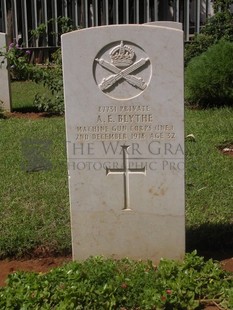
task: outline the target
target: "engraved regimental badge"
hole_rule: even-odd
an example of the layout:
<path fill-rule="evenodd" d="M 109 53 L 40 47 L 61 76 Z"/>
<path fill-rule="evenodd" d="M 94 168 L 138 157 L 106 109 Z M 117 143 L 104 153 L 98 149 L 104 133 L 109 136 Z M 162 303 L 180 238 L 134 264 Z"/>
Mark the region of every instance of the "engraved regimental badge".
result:
<path fill-rule="evenodd" d="M 100 52 L 95 59 L 96 67 L 96 82 L 99 88 L 106 94 L 116 99 L 129 99 L 136 96 L 146 89 L 149 83 L 151 72 L 150 60 L 142 49 L 135 44 L 125 43 L 122 40 L 120 43 L 109 48 L 110 51 L 106 52 L 106 47 L 103 52 Z M 111 72 L 108 76 L 107 72 Z"/>

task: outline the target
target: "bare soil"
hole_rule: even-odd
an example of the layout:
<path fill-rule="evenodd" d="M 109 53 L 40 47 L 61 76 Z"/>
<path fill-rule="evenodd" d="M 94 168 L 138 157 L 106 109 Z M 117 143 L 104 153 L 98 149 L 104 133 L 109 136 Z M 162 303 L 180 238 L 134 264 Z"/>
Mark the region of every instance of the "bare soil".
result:
<path fill-rule="evenodd" d="M 66 263 L 71 261 L 72 260 L 71 256 L 66 256 L 68 257 L 53 257 L 39 258 L 20 260 L 0 260 L 0 286 L 4 286 L 6 284 L 5 281 L 8 275 L 17 271 L 27 271 L 39 273 L 45 273 L 49 271 L 53 268 L 61 266 Z"/>

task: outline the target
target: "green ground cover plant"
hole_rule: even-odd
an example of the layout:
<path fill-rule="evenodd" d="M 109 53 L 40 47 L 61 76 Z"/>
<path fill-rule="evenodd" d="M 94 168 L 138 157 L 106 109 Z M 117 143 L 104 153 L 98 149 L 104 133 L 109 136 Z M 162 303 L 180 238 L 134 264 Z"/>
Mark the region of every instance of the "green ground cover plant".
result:
<path fill-rule="evenodd" d="M 9 276 L 6 287 L 0 289 L 0 309 L 7 309 L 91 309 L 125 309 L 145 310 L 162 309 L 175 309 L 186 310 L 203 309 L 204 305 L 214 302 L 220 309 L 233 309 L 233 276 L 221 269 L 219 264 L 211 260 L 205 262 L 203 258 L 198 256 L 194 252 L 186 255 L 182 262 L 177 262 L 170 260 L 162 259 L 159 265 L 155 266 L 150 262 L 137 262 L 126 259 L 119 260 L 105 259 L 101 257 L 93 257 L 81 263 L 73 262 L 44 274 L 18 272 Z"/>

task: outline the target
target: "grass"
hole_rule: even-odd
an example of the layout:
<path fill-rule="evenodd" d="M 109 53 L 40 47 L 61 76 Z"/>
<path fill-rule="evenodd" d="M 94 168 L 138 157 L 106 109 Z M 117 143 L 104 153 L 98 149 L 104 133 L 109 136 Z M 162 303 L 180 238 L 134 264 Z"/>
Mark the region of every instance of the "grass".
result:
<path fill-rule="evenodd" d="M 34 253 L 39 254 L 44 252 L 62 254 L 71 251 L 69 208 L 65 143 L 65 129 L 63 117 L 54 117 L 33 120 L 29 119 L 17 118 L 0 119 L 0 194 L 1 198 L 0 205 L 0 229 L 1 233 L 0 240 L 0 258 L 14 256 L 21 256 Z M 222 154 L 217 147 L 227 141 L 232 141 L 233 123 L 233 108 L 227 108 L 209 110 L 186 110 L 186 135 L 191 134 L 195 135 L 195 141 L 187 139 L 186 144 L 186 214 L 187 236 L 187 250 L 197 249 L 201 251 L 206 249 L 213 250 L 233 250 L 233 186 L 232 182 L 233 158 Z M 22 143 L 29 139 L 39 142 L 46 140 L 49 149 L 47 161 L 49 166 L 37 166 L 29 159 L 34 157 L 30 155 L 28 160 Z M 29 94 L 38 88 L 24 82 L 27 90 L 23 90 L 22 83 L 13 83 L 13 92 L 17 91 L 17 96 L 13 93 L 13 108 L 25 107 L 30 108 Z M 28 98 L 24 106 L 23 98 Z"/>
<path fill-rule="evenodd" d="M 45 95 L 46 93 L 49 97 L 50 93 L 49 92 L 41 83 L 37 84 L 33 82 L 29 81 L 16 81 L 12 83 L 11 82 L 12 98 L 12 102 L 13 110 L 16 111 L 26 112 L 37 111 L 36 107 L 33 106 L 34 96 L 35 98 L 36 93 L 39 93 Z"/>
<path fill-rule="evenodd" d="M 188 140 L 186 142 L 186 221 L 188 230 L 187 239 L 190 247 L 202 249 L 210 247 L 214 250 L 219 250 L 228 247 L 233 249 L 233 187 L 232 179 L 233 163 L 233 158 L 229 156 L 224 155 L 219 151 L 218 147 L 228 141 L 233 142 L 233 108 L 224 108 L 220 109 L 196 110 L 186 110 L 186 134 L 193 134 L 195 137 L 195 142 Z"/>
<path fill-rule="evenodd" d="M 0 257 L 29 254 L 33 248 L 43 252 L 47 251 L 56 253 L 57 252 L 61 253 L 70 249 L 70 234 L 69 211 L 66 160 L 65 149 L 65 131 L 63 118 L 54 118 L 35 120 L 10 118 L 10 119 L 0 119 L 0 145 L 1 149 L 0 160 L 1 165 L 0 174 L 0 214 L 1 218 L 0 227 L 1 234 L 0 241 Z M 29 143 L 47 140 L 50 148 L 48 153 L 49 155 L 48 162 L 52 164 L 52 168 L 43 167 L 38 171 L 33 169 L 33 153 L 26 155 L 23 144 L 29 138 L 33 140 Z"/>
<path fill-rule="evenodd" d="M 207 218 L 210 223 L 216 224 L 221 223 L 233 222 L 233 199 L 232 195 L 233 188 L 232 177 L 233 161 L 232 157 L 224 155 L 219 151 L 218 147 L 231 139 L 233 140 L 232 134 L 233 132 L 233 109 L 224 108 L 226 109 L 204 110 L 199 111 L 191 110 L 187 110 L 186 115 L 186 134 L 192 133 L 195 137 L 195 142 L 189 140 L 186 144 L 186 158 L 187 162 L 186 179 L 187 205 L 187 222 L 188 226 L 200 225 L 205 223 Z M 197 224 L 197 217 L 199 220 Z"/>

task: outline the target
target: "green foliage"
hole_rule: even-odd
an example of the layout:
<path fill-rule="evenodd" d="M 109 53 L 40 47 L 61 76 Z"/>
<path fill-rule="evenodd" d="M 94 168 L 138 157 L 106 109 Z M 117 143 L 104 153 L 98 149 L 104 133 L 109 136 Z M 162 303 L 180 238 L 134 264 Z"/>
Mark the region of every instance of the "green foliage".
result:
<path fill-rule="evenodd" d="M 232 304 L 232 293 L 233 277 L 221 269 L 219 265 L 211 260 L 204 262 L 203 258 L 198 256 L 194 253 L 187 254 L 183 262 L 177 262 L 170 260 L 161 260 L 157 268 L 150 262 L 137 262 L 126 259 L 117 261 L 100 257 L 90 258 L 82 263 L 72 262 L 60 268 L 54 269 L 47 274 L 41 274 L 18 272 L 9 276 L 6 287 L 0 289 L 0 309 L 90 309 L 143 309 L 147 310 L 154 309 L 200 309 L 200 305 L 213 301 L 220 307 L 223 305 L 230 308 Z"/>
<path fill-rule="evenodd" d="M 34 69 L 32 65 L 29 64 L 29 59 L 30 51 L 24 51 L 21 47 L 14 43 L 11 43 L 8 48 L 7 50 L 3 49 L 0 50 L 0 56 L 3 56 L 4 58 L 2 62 L 7 62 L 7 66 L 9 70 L 11 77 L 11 79 L 22 80 L 26 80 L 30 78 Z"/>
<path fill-rule="evenodd" d="M 40 76 L 34 76 L 34 80 L 38 82 L 43 82 L 44 86 L 49 90 L 52 96 L 42 96 L 38 94 L 35 97 L 34 104 L 36 108 L 40 111 L 51 112 L 51 113 L 62 114 L 64 113 L 64 101 L 63 86 L 62 65 L 61 48 L 57 48 L 59 49 L 52 55 L 52 63 L 45 68 Z M 66 17 L 58 17 L 57 21 L 58 27 L 58 35 L 59 37 L 63 34 L 74 30 L 75 29 L 70 19 Z M 54 23 L 54 19 L 48 20 L 48 25 Z"/>
<path fill-rule="evenodd" d="M 76 29 L 73 24 L 72 20 L 69 18 L 64 16 L 60 16 L 56 19 L 52 18 L 53 19 L 49 19 L 46 23 L 42 23 L 35 29 L 31 30 L 31 36 L 32 34 L 31 40 L 35 38 L 37 39 L 41 39 L 45 38 L 45 36 L 49 35 L 53 35 L 58 36 L 58 37 L 60 41 L 60 36 L 65 33 L 72 31 Z M 58 28 L 58 32 L 56 33 L 50 30 L 55 28 L 55 23 Z"/>
<path fill-rule="evenodd" d="M 52 96 L 46 96 L 38 94 L 35 96 L 34 103 L 35 107 L 40 111 L 62 114 L 64 113 L 64 104 L 63 85 L 62 68 L 61 53 L 61 49 L 59 49 L 52 55 L 53 59 L 52 66 L 48 66 L 44 69 L 42 74 L 43 78 L 39 78 L 38 81 L 40 82 L 42 81 L 45 88 L 49 90 Z"/>
<path fill-rule="evenodd" d="M 204 28 L 202 32 L 203 33 L 208 36 L 212 36 L 214 43 L 215 43 L 221 39 L 224 39 L 229 41 L 233 41 L 233 15 L 228 11 L 226 12 L 217 12 L 213 17 L 209 18 L 209 19 Z"/>
<path fill-rule="evenodd" d="M 32 37 L 38 39 L 42 36 L 46 34 L 47 25 L 43 23 L 42 23 L 35 29 L 31 30 Z"/>
<path fill-rule="evenodd" d="M 37 66 L 29 63 L 29 59 L 30 51 L 25 51 L 20 47 L 12 42 L 7 50 L 8 51 L 1 51 L 0 56 L 4 56 L 6 61 L 8 61 L 8 67 L 10 71 L 12 79 L 23 80 L 29 80 L 29 79 L 38 83 L 43 83 L 44 85 L 49 91 L 51 95 L 50 96 L 37 94 L 35 95 L 34 104 L 39 111 L 52 112 L 50 113 L 63 114 L 64 112 L 63 80 L 62 73 L 62 69 L 61 50 L 60 48 L 53 54 L 51 63 L 45 66 Z M 70 19 L 66 17 L 58 17 L 57 21 L 58 27 L 58 32 L 56 35 L 60 36 L 61 34 L 75 30 Z M 38 39 L 45 34 L 49 25 L 55 22 L 53 18 L 45 24 L 40 24 L 38 28 L 32 31 L 31 34 Z"/>
<path fill-rule="evenodd" d="M 70 32 L 76 30 L 76 29 L 73 24 L 72 20 L 70 18 L 62 16 L 61 16 L 57 18 L 58 30 L 58 36 L 61 36 L 62 34 Z M 51 19 L 51 22 L 54 22 L 54 19 Z"/>
<path fill-rule="evenodd" d="M 233 4 L 233 0 L 215 0 L 213 4 L 214 11 L 216 14 L 219 10 L 224 11 L 229 11 L 230 5 Z"/>
<path fill-rule="evenodd" d="M 196 34 L 193 40 L 192 40 L 185 45 L 184 61 L 186 66 L 193 57 L 198 56 L 202 53 L 206 51 L 211 45 L 216 44 L 219 40 L 224 39 L 228 41 L 233 41 L 233 14 L 231 14 L 229 10 L 223 10 L 220 12 L 216 12 L 214 16 L 210 17 L 207 22 L 203 27 L 200 34 Z"/>
<path fill-rule="evenodd" d="M 208 19 L 206 24 L 203 27 L 200 34 L 195 35 L 193 40 L 186 44 L 185 49 L 185 56 L 186 76 L 185 82 L 186 90 L 185 96 L 187 101 L 191 104 L 202 106 L 220 106 L 233 103 L 232 64 L 232 45 L 222 41 L 233 42 L 233 16 L 229 9 L 230 4 L 233 4 L 233 0 L 217 0 L 214 4 L 215 15 Z"/>
<path fill-rule="evenodd" d="M 199 33 L 201 34 L 196 35 L 194 39 L 193 40 L 188 42 L 185 44 L 184 57 L 184 63 L 185 67 L 187 66 L 191 59 L 195 57 L 200 55 L 207 50 L 210 46 L 214 44 L 215 40 L 212 36 L 203 33 Z"/>
<path fill-rule="evenodd" d="M 221 40 L 216 44 L 209 48 L 206 52 L 192 60 L 187 66 L 185 74 L 185 97 L 187 102 L 192 105 L 205 106 L 215 106 L 232 105 L 233 103 L 233 43 Z"/>
<path fill-rule="evenodd" d="M 51 112 L 51 113 L 62 114 L 64 113 L 64 101 L 63 86 L 62 65 L 61 48 L 57 48 L 59 49 L 52 55 L 52 63 L 45 68 L 39 77 L 34 77 L 34 80 L 38 82 L 43 82 L 44 86 L 51 92 L 51 96 L 42 96 L 38 94 L 35 97 L 34 104 L 36 108 L 40 111 Z M 60 36 L 63 34 L 75 30 L 75 29 L 72 23 L 72 20 L 66 17 L 57 17 L 58 32 L 56 35 Z M 47 26 L 49 26 L 49 24 L 53 24 L 55 20 L 52 19 L 48 21 Z"/>

